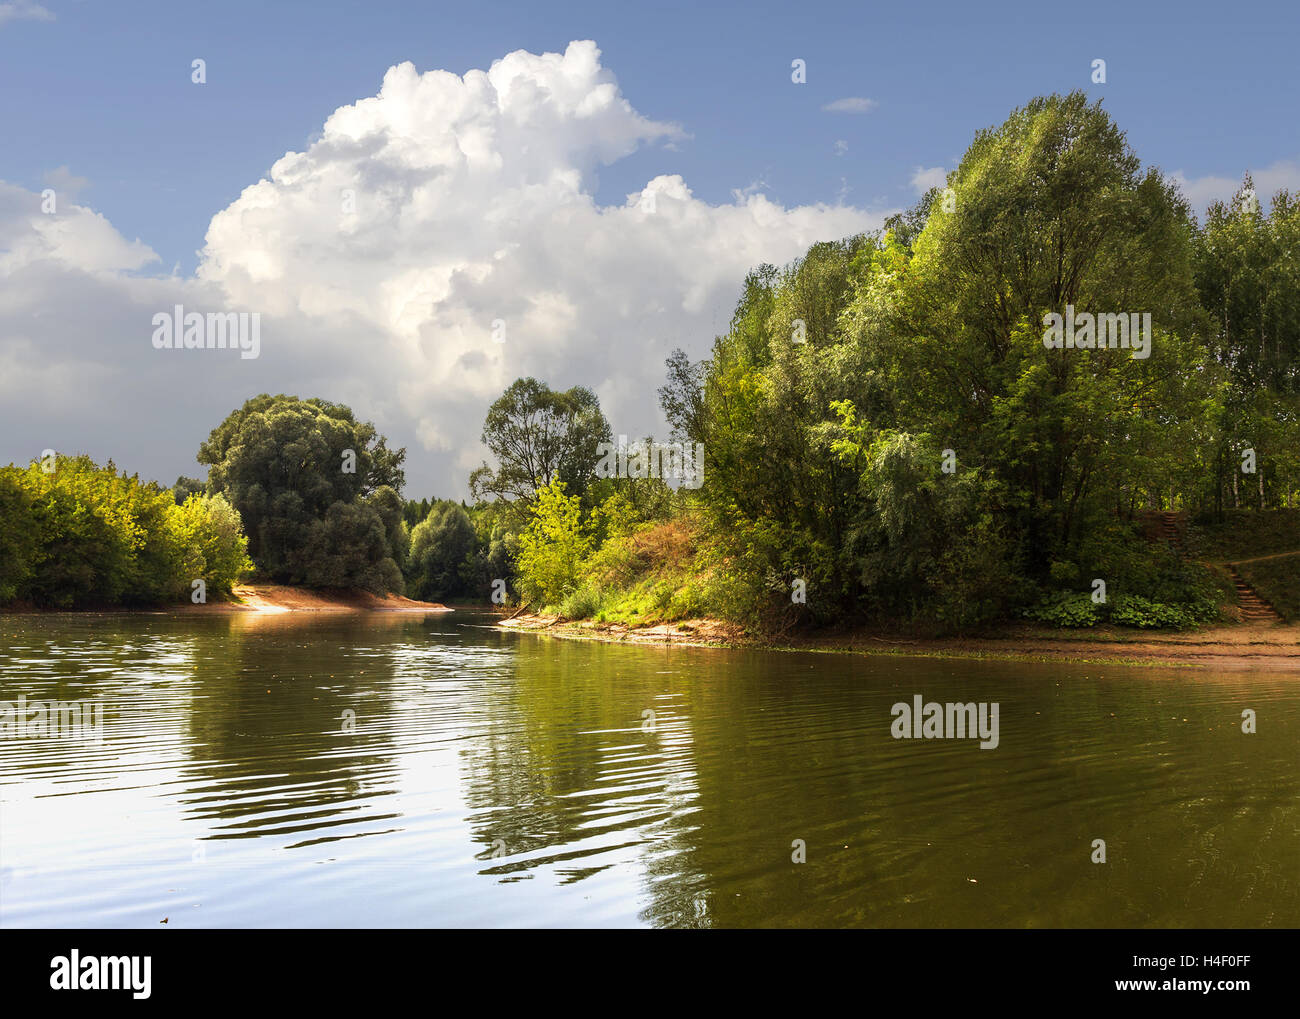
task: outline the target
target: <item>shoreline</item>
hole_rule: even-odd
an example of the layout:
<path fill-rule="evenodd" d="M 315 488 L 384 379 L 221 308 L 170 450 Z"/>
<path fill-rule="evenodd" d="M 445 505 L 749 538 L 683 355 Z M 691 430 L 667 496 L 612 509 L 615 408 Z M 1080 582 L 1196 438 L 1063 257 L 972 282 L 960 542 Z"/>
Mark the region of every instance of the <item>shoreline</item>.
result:
<path fill-rule="evenodd" d="M 1008 629 L 983 637 L 922 638 L 860 629 L 771 638 L 754 637 L 739 626 L 716 620 L 696 619 L 639 628 L 618 624 L 566 620 L 560 617 L 527 614 L 496 623 L 498 628 L 570 639 L 664 647 L 691 647 L 796 651 L 826 653 L 1098 664 L 1300 672 L 1300 624 L 1260 626 L 1227 624 L 1194 631 L 1174 633 L 1098 630 L 1072 632 L 1046 631 L 1029 627 Z"/>
<path fill-rule="evenodd" d="M 20 608 L 3 610 L 4 615 L 46 615 L 58 613 L 76 614 L 105 612 L 138 614 L 195 615 L 226 615 L 237 614 L 280 615 L 292 613 L 361 613 L 365 612 L 404 613 L 451 612 L 456 610 L 440 603 L 422 602 L 396 595 L 379 596 L 363 591 L 345 591 L 321 590 L 277 584 L 240 584 L 233 587 L 233 599 L 194 604 L 188 602 L 172 605 L 144 606 L 108 606 L 103 608 L 73 609 Z"/>

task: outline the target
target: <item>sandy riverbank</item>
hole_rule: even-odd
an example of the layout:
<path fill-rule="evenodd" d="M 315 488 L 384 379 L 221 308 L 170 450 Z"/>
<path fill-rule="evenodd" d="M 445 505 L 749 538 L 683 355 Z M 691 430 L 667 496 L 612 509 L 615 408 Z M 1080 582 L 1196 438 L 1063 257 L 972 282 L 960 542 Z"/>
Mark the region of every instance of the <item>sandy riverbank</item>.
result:
<path fill-rule="evenodd" d="M 992 635 L 975 638 L 915 638 L 852 630 L 763 639 L 747 634 L 741 627 L 715 620 L 701 619 L 634 629 L 621 624 L 567 621 L 555 616 L 523 615 L 497 623 L 501 628 L 548 634 L 564 638 L 663 646 L 746 647 L 823 652 L 1042 661 L 1164 665 L 1300 672 L 1300 625 L 1227 625 L 1186 633 L 1158 633 L 1120 630 L 1046 631 L 1027 627 L 1009 628 Z"/>
<path fill-rule="evenodd" d="M 418 601 L 395 595 L 380 596 L 360 591 L 329 591 L 274 584 L 235 585 L 233 590 L 234 600 L 214 600 L 201 604 L 186 603 L 136 608 L 113 606 L 102 611 L 163 613 L 181 615 L 236 614 L 249 613 L 264 614 L 352 612 L 450 612 L 454 610 L 441 604 Z M 7 609 L 6 614 L 44 613 L 40 610 L 18 606 Z"/>
<path fill-rule="evenodd" d="M 233 593 L 238 601 L 209 603 L 205 605 L 183 605 L 178 610 L 182 612 L 210 612 L 215 611 L 273 613 L 304 612 L 446 612 L 453 611 L 442 604 L 418 601 L 395 595 L 378 596 L 367 592 L 348 592 L 326 591 L 283 585 L 258 584 L 234 586 Z"/>

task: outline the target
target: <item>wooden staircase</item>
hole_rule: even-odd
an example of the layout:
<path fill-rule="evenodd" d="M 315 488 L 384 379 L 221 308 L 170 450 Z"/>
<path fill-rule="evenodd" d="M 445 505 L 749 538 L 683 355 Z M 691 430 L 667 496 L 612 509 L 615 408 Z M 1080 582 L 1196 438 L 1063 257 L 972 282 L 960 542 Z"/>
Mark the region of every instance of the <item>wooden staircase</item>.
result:
<path fill-rule="evenodd" d="M 1251 587 L 1238 572 L 1234 564 L 1228 563 L 1227 567 L 1236 590 L 1244 624 L 1262 626 L 1283 622 L 1281 615 Z M 1184 514 L 1172 511 L 1163 511 L 1159 514 L 1158 529 L 1158 538 L 1168 543 L 1180 557 L 1187 558 L 1188 554 L 1184 537 Z"/>
<path fill-rule="evenodd" d="M 1160 513 L 1159 530 L 1160 539 L 1168 542 L 1180 556 L 1185 558 L 1187 553 L 1183 536 L 1183 530 L 1180 526 L 1180 513 L 1169 511 L 1165 511 Z"/>
<path fill-rule="evenodd" d="M 1265 601 L 1257 593 L 1240 575 L 1234 565 L 1229 564 L 1228 569 L 1237 593 L 1242 612 L 1242 623 L 1253 625 L 1267 625 L 1282 622 L 1282 617 Z"/>

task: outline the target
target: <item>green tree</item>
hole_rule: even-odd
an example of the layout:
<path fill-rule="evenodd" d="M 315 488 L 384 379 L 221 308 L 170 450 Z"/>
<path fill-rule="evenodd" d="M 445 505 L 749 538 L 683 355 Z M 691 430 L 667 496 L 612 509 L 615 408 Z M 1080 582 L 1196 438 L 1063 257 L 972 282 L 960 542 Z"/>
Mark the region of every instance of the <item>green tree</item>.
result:
<path fill-rule="evenodd" d="M 172 487 L 172 491 L 177 505 L 182 505 L 191 495 L 202 494 L 206 491 L 206 483 L 196 479 L 184 476 L 180 476 Z"/>
<path fill-rule="evenodd" d="M 394 523 L 394 499 L 380 493 L 387 489 L 397 496 L 405 479 L 401 467 L 406 450 L 391 451 L 371 424 L 358 421 L 348 407 L 321 400 L 261 394 L 227 417 L 200 447 L 198 462 L 209 465 L 208 492 L 225 495 L 243 520 L 249 540 L 249 553 L 260 571 L 279 582 L 373 589 L 381 576 L 400 586 L 400 571 L 395 573 L 397 558 L 403 554 L 399 532 Z M 384 543 L 384 554 L 377 557 L 369 536 L 376 527 Z M 363 543 L 356 548 L 331 547 L 328 542 L 350 538 Z M 354 564 L 359 572 L 354 578 L 346 574 L 346 564 Z M 396 520 L 401 518 L 400 498 L 396 502 Z"/>
<path fill-rule="evenodd" d="M 470 489 L 475 498 L 515 499 L 531 504 L 537 491 L 558 480 L 580 497 L 595 475 L 595 468 L 600 459 L 599 444 L 612 441 L 611 429 L 593 392 L 581 386 L 557 393 L 536 379 L 522 378 L 515 381 L 489 408 L 481 438 L 498 462 L 495 470 L 485 463 L 471 474 Z"/>
<path fill-rule="evenodd" d="M 247 554 L 247 543 L 238 514 L 223 496 L 194 494 L 172 512 L 170 526 L 176 542 L 186 555 L 183 572 L 191 580 L 204 579 L 209 593 L 230 594 L 234 584 L 253 569 L 253 565 Z"/>
<path fill-rule="evenodd" d="M 1296 451 L 1300 444 L 1300 258 L 1300 202 L 1285 190 L 1274 196 L 1267 216 L 1248 174 L 1231 202 L 1212 204 L 1195 241 L 1195 277 L 1201 299 L 1210 316 L 1212 354 L 1227 374 L 1208 471 L 1209 491 L 1204 498 L 1221 518 L 1226 505 L 1283 505 L 1300 484 Z M 1258 467 L 1253 477 L 1241 475 L 1241 455 L 1246 448 L 1254 451 Z"/>
<path fill-rule="evenodd" d="M 582 520 L 581 498 L 566 495 L 564 483 L 556 479 L 537 492 L 527 527 L 520 537 L 517 561 L 517 584 L 525 600 L 540 607 L 557 605 L 579 585 L 583 565 L 593 549 L 593 542 Z"/>
<path fill-rule="evenodd" d="M 18 595 L 39 605 L 68 608 L 125 603 L 154 603 L 177 598 L 186 587 L 186 551 L 178 544 L 168 522 L 176 508 L 172 492 L 117 471 L 111 461 L 102 468 L 86 457 L 58 456 L 51 472 L 36 463 L 9 476 L 22 485 L 28 498 L 30 525 L 35 545 L 29 576 Z"/>
<path fill-rule="evenodd" d="M 401 573 L 392 556 L 383 521 L 378 513 L 365 505 L 338 501 L 329 506 L 323 518 L 310 524 L 302 549 L 300 572 L 295 576 L 300 582 L 312 587 L 339 589 L 359 589 L 378 594 L 404 591 Z"/>
<path fill-rule="evenodd" d="M 909 249 L 889 234 L 845 318 L 873 384 L 858 409 L 875 422 L 934 436 L 939 447 L 953 450 L 964 468 L 981 467 L 999 484 L 1000 500 L 1023 541 L 1024 560 L 1044 567 L 1100 516 L 1142 500 L 1157 503 L 1169 490 L 1168 467 L 1205 427 L 1214 399 L 1216 375 L 1203 352 L 1204 319 L 1192 277 L 1191 217 L 1175 186 L 1153 169 L 1144 170 L 1113 121 L 1081 93 L 1035 99 L 998 128 L 980 132 L 949 182 L 954 203 L 936 201 Z M 1151 313 L 1153 340 L 1149 358 L 1134 358 L 1129 350 L 1045 349 L 1042 340 L 1048 313 L 1065 314 L 1068 307 L 1090 314 Z"/>
<path fill-rule="evenodd" d="M 411 534 L 411 549 L 407 567 L 408 589 L 412 596 L 424 600 L 444 599 L 463 593 L 465 579 L 462 575 L 463 564 L 474 555 L 476 544 L 475 528 L 466 510 L 453 502 L 437 504 Z"/>
<path fill-rule="evenodd" d="M 13 600 L 29 580 L 37 549 L 37 533 L 31 513 L 31 499 L 23 487 L 19 472 L 11 467 L 0 468 L 0 604 Z"/>

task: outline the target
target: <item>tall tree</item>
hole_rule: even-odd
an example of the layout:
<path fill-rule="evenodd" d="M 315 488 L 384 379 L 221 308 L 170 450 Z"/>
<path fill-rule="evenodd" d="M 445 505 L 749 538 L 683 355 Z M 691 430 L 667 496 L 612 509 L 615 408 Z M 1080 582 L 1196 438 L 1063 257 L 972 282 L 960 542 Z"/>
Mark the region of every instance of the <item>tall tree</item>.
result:
<path fill-rule="evenodd" d="M 391 450 L 372 424 L 358 421 L 348 407 L 322 400 L 263 394 L 250 400 L 227 417 L 200 447 L 198 461 L 209 466 L 208 493 L 225 495 L 242 519 L 249 539 L 249 554 L 262 572 L 281 582 L 374 588 L 400 577 L 395 561 L 402 551 L 388 544 L 399 514 L 405 449 Z M 378 501 L 386 516 L 364 501 L 385 489 L 394 494 Z M 376 561 L 375 532 L 378 536 L 392 568 Z M 342 546 L 348 542 L 360 542 L 366 549 L 357 555 Z M 328 553 L 329 563 L 317 561 Z"/>
<path fill-rule="evenodd" d="M 601 457 L 597 446 L 613 440 L 610 427 L 593 392 L 581 386 L 558 393 L 532 377 L 517 379 L 489 408 L 481 438 L 498 462 L 495 470 L 485 463 L 471 474 L 470 487 L 475 498 L 491 497 L 532 502 L 537 491 L 559 480 L 571 495 L 581 495 L 595 475 L 595 468 Z"/>

